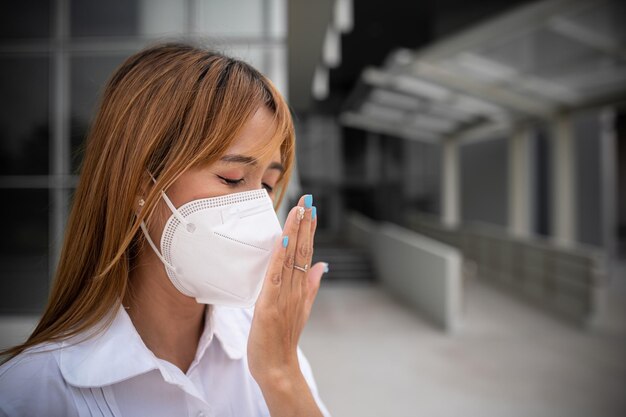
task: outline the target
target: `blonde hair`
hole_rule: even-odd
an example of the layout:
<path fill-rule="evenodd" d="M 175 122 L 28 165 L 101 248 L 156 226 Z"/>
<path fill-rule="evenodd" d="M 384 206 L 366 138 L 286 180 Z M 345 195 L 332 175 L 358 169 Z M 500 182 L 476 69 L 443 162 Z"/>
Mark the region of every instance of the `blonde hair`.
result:
<path fill-rule="evenodd" d="M 105 88 L 99 110 L 88 135 L 85 155 L 67 226 L 61 255 L 47 306 L 39 323 L 26 342 L 1 352 L 10 358 L 28 348 L 45 342 L 62 340 L 90 329 L 107 317 L 107 313 L 119 305 L 127 292 L 132 258 L 143 238 L 139 232 L 140 223 L 153 212 L 158 202 L 160 190 L 165 190 L 189 167 L 216 162 L 233 142 L 238 132 L 260 107 L 265 106 L 273 113 L 275 130 L 271 142 L 258 148 L 268 153 L 280 146 L 281 162 L 285 168 L 276 186 L 275 208 L 281 204 L 291 172 L 294 158 L 294 128 L 289 108 L 270 80 L 244 62 L 188 44 L 171 43 L 154 46 L 130 56 L 114 73 Z M 134 211 L 147 171 L 154 175 L 156 182 L 144 197 L 146 204 L 138 217 Z"/>

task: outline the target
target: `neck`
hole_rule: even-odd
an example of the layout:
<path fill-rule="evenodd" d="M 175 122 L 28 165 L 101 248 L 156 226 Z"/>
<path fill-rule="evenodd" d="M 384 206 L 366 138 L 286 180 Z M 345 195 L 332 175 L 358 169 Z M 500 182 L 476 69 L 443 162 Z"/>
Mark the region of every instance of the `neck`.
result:
<path fill-rule="evenodd" d="M 169 361 L 186 373 L 194 359 L 198 343 L 204 327 L 204 316 L 205 306 L 197 303 L 194 299 L 179 292 L 171 283 L 160 261 L 153 252 L 142 251 L 137 260 L 136 267 L 131 271 L 129 292 L 124 301 L 124 305 L 136 329 L 146 346 L 159 358 Z"/>

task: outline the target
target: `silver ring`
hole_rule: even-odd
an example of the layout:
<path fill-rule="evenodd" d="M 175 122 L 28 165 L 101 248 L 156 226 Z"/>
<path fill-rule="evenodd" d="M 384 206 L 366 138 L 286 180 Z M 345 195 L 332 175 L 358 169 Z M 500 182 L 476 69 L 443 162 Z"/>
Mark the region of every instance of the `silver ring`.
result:
<path fill-rule="evenodd" d="M 305 264 L 304 267 L 300 267 L 300 266 L 294 264 L 294 268 L 306 273 L 308 270 L 308 264 Z"/>

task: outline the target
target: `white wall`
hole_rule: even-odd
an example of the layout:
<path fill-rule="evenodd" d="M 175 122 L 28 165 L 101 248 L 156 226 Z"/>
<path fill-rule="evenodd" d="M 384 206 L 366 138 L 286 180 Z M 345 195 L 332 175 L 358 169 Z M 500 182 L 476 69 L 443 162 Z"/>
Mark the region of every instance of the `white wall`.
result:
<path fill-rule="evenodd" d="M 462 256 L 458 250 L 404 228 L 388 223 L 378 224 L 364 217 L 354 214 L 348 220 L 348 238 L 355 243 L 367 246 L 370 250 L 379 280 L 389 291 L 409 304 L 425 315 L 437 325 L 447 331 L 452 332 L 457 326 L 460 318 L 462 291 L 461 270 Z"/>

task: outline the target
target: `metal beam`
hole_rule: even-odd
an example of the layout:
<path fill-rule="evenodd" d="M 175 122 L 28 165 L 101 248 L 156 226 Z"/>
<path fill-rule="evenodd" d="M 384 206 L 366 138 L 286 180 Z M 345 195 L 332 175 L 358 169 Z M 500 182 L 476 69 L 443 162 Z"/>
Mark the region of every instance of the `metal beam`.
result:
<path fill-rule="evenodd" d="M 570 12 L 576 8 L 588 5 L 588 0 L 550 0 L 537 2 L 522 6 L 486 22 L 462 31 L 457 34 L 438 41 L 434 44 L 417 52 L 416 59 L 434 62 L 494 42 L 494 39 L 508 39 L 534 30 L 545 25 L 548 20 L 557 15 L 566 11 Z"/>
<path fill-rule="evenodd" d="M 343 112 L 339 118 L 339 122 L 345 126 L 364 130 L 377 133 L 381 133 L 396 137 L 430 143 L 438 143 L 441 136 L 425 131 L 416 129 L 401 123 L 391 123 L 379 120 L 376 120 L 369 116 L 354 112 Z"/>
<path fill-rule="evenodd" d="M 549 104 L 542 100 L 538 100 L 530 98 L 524 95 L 513 92 L 508 88 L 477 82 L 466 77 L 462 77 L 446 69 L 441 66 L 422 61 L 418 61 L 413 64 L 411 70 L 413 75 L 427 80 L 432 82 L 462 91 L 467 94 L 472 95 L 502 106 L 511 110 L 538 117 L 547 118 L 551 114 L 558 110 L 558 107 Z"/>
<path fill-rule="evenodd" d="M 577 42 L 619 59 L 626 59 L 626 48 L 615 39 L 608 38 L 603 35 L 562 16 L 552 18 L 549 22 L 548 27 L 554 31 Z"/>

